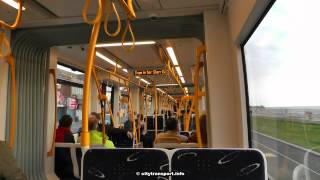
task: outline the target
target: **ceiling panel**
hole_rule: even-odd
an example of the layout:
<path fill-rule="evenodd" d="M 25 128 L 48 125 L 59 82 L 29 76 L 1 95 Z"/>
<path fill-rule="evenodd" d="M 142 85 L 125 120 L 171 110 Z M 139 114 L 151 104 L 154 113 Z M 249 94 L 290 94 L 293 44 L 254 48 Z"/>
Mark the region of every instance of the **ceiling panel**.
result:
<path fill-rule="evenodd" d="M 135 69 L 139 69 L 156 68 L 164 66 L 161 62 L 157 52 L 157 48 L 153 45 L 145 45 L 143 46 L 137 46 L 132 50 L 134 51 L 129 51 L 121 47 L 109 47 L 105 50 L 109 51 L 116 56 L 122 61 L 127 64 L 131 67 Z"/>
<path fill-rule="evenodd" d="M 164 9 L 178 8 L 199 7 L 203 7 L 214 6 L 218 4 L 219 2 L 219 0 L 160 0 L 161 4 L 162 5 Z"/>
<path fill-rule="evenodd" d="M 139 8 L 141 8 L 141 10 L 158 10 L 162 8 L 160 2 L 159 4 L 159 0 L 138 0 L 136 1 Z"/>
<path fill-rule="evenodd" d="M 24 21 L 37 20 L 50 18 L 47 14 L 39 9 L 39 7 L 30 2 L 31 3 L 27 2 L 22 5 L 27 9 L 23 11 L 22 16 L 22 21 Z M 5 3 L 1 1 L 0 2 L 0 19 L 8 22 L 12 22 L 15 20 L 17 11 L 15 8 L 13 8 Z"/>
<path fill-rule="evenodd" d="M 82 9 L 84 5 L 84 0 L 40 0 L 36 0 L 40 3 L 45 7 L 54 13 L 59 17 L 71 17 L 82 16 Z M 97 5 L 97 0 L 91 0 L 91 5 L 88 11 L 89 14 L 93 14 L 95 13 L 98 6 Z"/>
<path fill-rule="evenodd" d="M 126 68 L 127 64 L 130 70 L 159 68 L 164 67 L 164 64 L 159 60 L 157 48 L 155 45 L 146 45 L 144 46 L 136 46 L 134 50 L 130 52 L 125 49 L 121 47 L 117 47 L 99 48 L 96 50 L 113 60 L 119 62 L 119 64 Z M 192 38 L 186 38 L 182 39 L 175 39 L 163 40 L 156 42 L 161 45 L 165 48 L 169 44 L 174 47 L 177 58 L 183 74 L 185 78 L 187 84 L 193 84 L 192 79 L 192 74 L 191 69 L 194 65 L 195 59 L 195 52 L 196 48 L 202 44 L 198 39 Z M 62 60 L 71 65 L 84 69 L 86 62 L 86 55 L 87 45 L 74 45 L 70 46 L 66 46 L 58 47 L 59 55 Z M 162 84 L 176 84 L 175 80 L 171 76 L 171 74 L 167 74 L 163 75 L 141 76 L 141 77 L 147 80 L 151 83 Z M 162 89 L 170 94 L 183 94 L 182 90 L 178 86 L 174 87 L 160 87 Z M 115 67 L 100 58 L 96 58 L 96 64 L 101 67 L 107 69 L 111 70 Z M 126 76 L 129 74 L 119 71 L 120 74 Z M 192 88 L 189 88 L 189 92 L 192 93 L 193 92 Z"/>
<path fill-rule="evenodd" d="M 195 55 L 196 49 L 196 48 L 203 44 L 201 42 L 201 41 L 197 39 L 193 38 L 187 38 L 183 39 L 178 39 L 170 40 L 170 42 L 173 46 L 174 47 L 177 58 L 180 65 L 181 70 L 184 76 L 187 83 L 193 83 L 192 80 L 192 75 L 191 71 L 192 65 L 193 67 L 195 63 L 195 59 L 196 53 Z"/>

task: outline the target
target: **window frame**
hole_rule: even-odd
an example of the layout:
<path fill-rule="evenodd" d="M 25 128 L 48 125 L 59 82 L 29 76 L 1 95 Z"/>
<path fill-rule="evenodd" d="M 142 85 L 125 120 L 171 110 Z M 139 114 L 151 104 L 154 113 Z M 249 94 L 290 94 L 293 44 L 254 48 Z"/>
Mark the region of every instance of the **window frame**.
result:
<path fill-rule="evenodd" d="M 246 112 L 247 116 L 247 126 L 248 142 L 249 148 L 253 148 L 252 137 L 252 132 L 251 134 L 252 128 L 252 122 L 250 108 L 249 94 L 247 72 L 246 60 L 245 56 L 245 52 L 244 47 L 249 40 L 255 32 L 261 23 L 273 6 L 274 4 L 277 0 L 270 0 L 270 1 L 263 12 L 259 17 L 257 21 L 241 43 L 240 44 L 241 55 L 243 72 L 244 81 L 245 93 Z"/>

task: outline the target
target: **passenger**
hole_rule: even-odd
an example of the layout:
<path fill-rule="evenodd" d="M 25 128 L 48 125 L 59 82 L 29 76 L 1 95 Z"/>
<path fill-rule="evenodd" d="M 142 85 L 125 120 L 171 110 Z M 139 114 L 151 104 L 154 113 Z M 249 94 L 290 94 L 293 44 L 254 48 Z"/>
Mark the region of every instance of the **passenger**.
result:
<path fill-rule="evenodd" d="M 200 129 L 202 142 L 205 146 L 207 143 L 207 138 L 206 123 L 206 115 L 204 114 L 200 116 Z M 188 140 L 188 142 L 192 142 L 197 143 L 197 136 L 196 134 L 198 133 L 193 133 L 195 134 L 192 134 Z"/>
<path fill-rule="evenodd" d="M 118 136 L 125 137 L 131 139 L 132 139 L 133 135 L 132 134 L 129 130 L 117 128 L 111 127 L 110 125 L 106 125 L 106 134 L 112 139 L 114 137 L 120 137 Z M 99 121 L 98 128 L 99 131 L 102 131 L 102 126 L 101 117 L 99 113 L 93 112 L 90 114 L 95 117 Z"/>
<path fill-rule="evenodd" d="M 163 133 L 159 133 L 155 141 L 156 143 L 171 142 L 178 142 L 176 143 L 183 142 L 187 142 L 188 138 L 186 136 L 182 135 L 179 134 L 178 123 L 177 119 L 173 118 L 169 118 L 166 122 L 166 129 L 167 131 Z"/>
<path fill-rule="evenodd" d="M 55 153 L 55 172 L 60 179 L 74 179 L 73 168 L 73 166 L 71 158 L 70 149 L 68 148 L 56 148 Z M 56 131 L 56 135 L 55 142 L 64 143 L 74 143 L 75 141 L 71 131 L 71 127 L 73 120 L 71 116 L 69 115 L 65 115 L 60 119 L 58 128 Z"/>
<path fill-rule="evenodd" d="M 56 133 L 55 142 L 59 142 L 63 143 L 64 142 L 75 143 L 74 137 L 71 131 L 71 127 L 73 120 L 71 116 L 69 115 L 65 115 L 60 119 L 58 129 L 57 127 Z"/>
<path fill-rule="evenodd" d="M 93 145 L 102 145 L 102 141 L 103 137 L 101 132 L 99 131 L 98 130 L 98 126 L 99 120 L 96 115 L 97 114 L 91 113 L 89 117 L 89 122 L 90 140 L 90 144 Z M 115 148 L 115 147 L 112 141 L 108 140 L 108 136 L 106 136 L 106 141 L 104 145 L 104 147 L 109 148 Z"/>

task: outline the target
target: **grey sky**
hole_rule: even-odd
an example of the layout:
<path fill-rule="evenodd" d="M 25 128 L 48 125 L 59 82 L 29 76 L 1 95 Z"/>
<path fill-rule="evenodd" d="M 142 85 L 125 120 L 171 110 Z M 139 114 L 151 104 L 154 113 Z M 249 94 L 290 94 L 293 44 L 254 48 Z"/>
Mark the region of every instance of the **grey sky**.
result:
<path fill-rule="evenodd" d="M 319 9 L 320 5 L 320 0 L 306 0 L 302 1 L 294 0 L 277 0 L 274 5 L 256 31 L 248 42 L 245 47 L 249 91 L 250 105 L 279 106 L 320 106 L 320 60 L 319 56 L 320 48 L 320 22 L 318 18 L 320 15 Z"/>

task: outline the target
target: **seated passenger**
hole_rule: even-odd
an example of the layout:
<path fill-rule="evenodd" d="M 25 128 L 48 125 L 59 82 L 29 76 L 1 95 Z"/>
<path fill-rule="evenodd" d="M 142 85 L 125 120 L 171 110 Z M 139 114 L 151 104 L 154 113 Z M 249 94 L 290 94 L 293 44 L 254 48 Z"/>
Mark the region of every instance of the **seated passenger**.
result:
<path fill-rule="evenodd" d="M 157 143 L 161 143 L 172 142 L 174 143 L 187 142 L 188 138 L 186 136 L 182 135 L 179 134 L 178 125 L 178 121 L 174 118 L 169 118 L 166 122 L 166 129 L 167 131 L 163 133 L 159 133 L 155 141 Z"/>
<path fill-rule="evenodd" d="M 55 172 L 60 179 L 74 179 L 73 168 L 73 166 L 71 158 L 70 149 L 68 148 L 56 148 L 55 153 Z M 64 115 L 59 121 L 59 125 L 56 131 L 56 133 L 55 142 L 64 143 L 74 143 L 75 141 L 71 131 L 71 126 L 73 121 L 72 117 L 68 115 Z"/>
<path fill-rule="evenodd" d="M 131 131 L 125 129 L 115 128 L 110 125 L 106 125 L 106 134 L 116 147 L 132 147 L 132 140 L 133 136 Z M 100 114 L 95 112 L 92 112 L 91 115 L 96 117 L 95 118 L 99 121 L 98 127 L 98 131 L 102 132 L 102 123 Z"/>
<path fill-rule="evenodd" d="M 74 137 L 71 131 L 71 127 L 73 120 L 71 116 L 69 115 L 65 115 L 60 119 L 58 129 L 57 127 L 56 133 L 55 142 L 59 142 L 63 143 L 64 142 L 75 143 Z"/>
<path fill-rule="evenodd" d="M 200 116 L 200 129 L 202 142 L 205 146 L 207 143 L 207 138 L 206 123 L 206 115 L 204 114 Z M 188 142 L 198 143 L 197 142 L 197 134 L 196 132 L 192 134 L 188 140 Z"/>
<path fill-rule="evenodd" d="M 102 145 L 102 141 L 103 135 L 102 137 L 102 132 L 98 131 L 98 127 L 99 119 L 94 115 L 90 114 L 89 118 L 89 122 L 90 140 L 90 144 L 93 145 Z M 106 136 L 106 141 L 104 145 L 104 147 L 109 148 L 115 148 L 115 147 L 112 141 L 108 140 L 108 136 Z"/>

